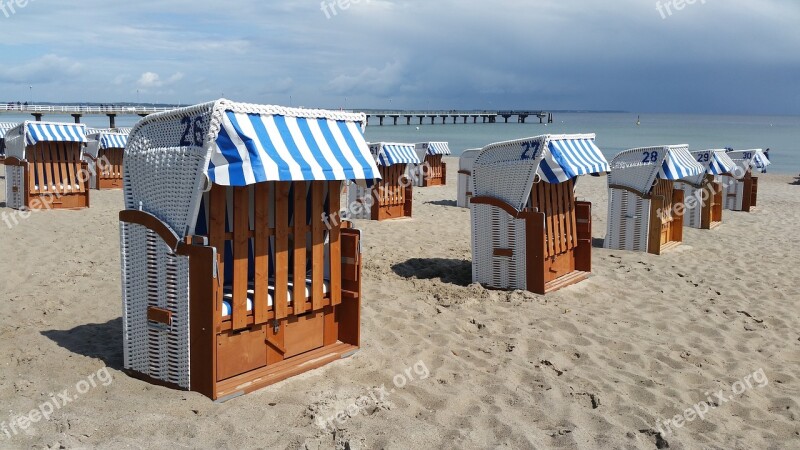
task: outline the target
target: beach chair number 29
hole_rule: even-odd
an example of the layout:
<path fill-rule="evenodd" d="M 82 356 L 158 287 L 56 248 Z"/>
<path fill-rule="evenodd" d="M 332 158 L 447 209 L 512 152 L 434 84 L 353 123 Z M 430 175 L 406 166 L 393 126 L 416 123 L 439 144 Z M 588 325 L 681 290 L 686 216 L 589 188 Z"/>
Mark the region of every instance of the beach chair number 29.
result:
<path fill-rule="evenodd" d="M 653 163 L 657 162 L 658 158 L 658 154 L 657 150 L 652 152 L 644 152 L 643 154 L 644 156 L 643 163 Z"/>
<path fill-rule="evenodd" d="M 181 124 L 185 125 L 185 129 L 180 141 L 180 147 L 186 147 L 194 145 L 200 147 L 203 145 L 203 137 L 204 133 L 202 120 L 203 120 L 202 116 L 195 117 L 185 117 L 181 120 Z"/>
<path fill-rule="evenodd" d="M 525 142 L 521 144 L 523 151 L 520 159 L 523 160 L 532 159 L 536 158 L 541 145 L 539 141 L 533 141 L 529 142 Z"/>
<path fill-rule="evenodd" d="M 698 155 L 697 162 L 703 163 L 704 162 L 709 162 L 710 156 L 711 155 L 707 152 Z"/>

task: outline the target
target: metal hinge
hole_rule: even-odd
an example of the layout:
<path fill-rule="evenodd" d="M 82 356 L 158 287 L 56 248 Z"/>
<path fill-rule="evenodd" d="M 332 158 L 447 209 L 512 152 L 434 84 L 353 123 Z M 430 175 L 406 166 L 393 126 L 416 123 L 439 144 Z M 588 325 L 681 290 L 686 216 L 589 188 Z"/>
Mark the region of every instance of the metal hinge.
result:
<path fill-rule="evenodd" d="M 273 332 L 274 334 L 278 334 L 280 329 L 280 324 L 279 320 L 275 319 L 273 321 Z"/>

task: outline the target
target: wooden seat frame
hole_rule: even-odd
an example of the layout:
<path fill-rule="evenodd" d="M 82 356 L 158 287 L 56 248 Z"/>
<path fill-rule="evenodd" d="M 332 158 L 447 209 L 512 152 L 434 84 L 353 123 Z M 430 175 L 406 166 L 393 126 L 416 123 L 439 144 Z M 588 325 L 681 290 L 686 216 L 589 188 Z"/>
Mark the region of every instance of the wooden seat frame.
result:
<path fill-rule="evenodd" d="M 11 186 L 12 190 L 22 189 L 24 193 L 23 207 L 41 210 L 43 206 L 47 209 L 77 209 L 89 207 L 89 177 L 88 164 L 81 160 L 83 144 L 71 142 L 41 142 L 34 145 L 29 145 L 25 150 L 26 160 L 21 160 L 15 157 L 7 157 L 3 163 L 9 167 L 24 167 L 24 186 Z"/>

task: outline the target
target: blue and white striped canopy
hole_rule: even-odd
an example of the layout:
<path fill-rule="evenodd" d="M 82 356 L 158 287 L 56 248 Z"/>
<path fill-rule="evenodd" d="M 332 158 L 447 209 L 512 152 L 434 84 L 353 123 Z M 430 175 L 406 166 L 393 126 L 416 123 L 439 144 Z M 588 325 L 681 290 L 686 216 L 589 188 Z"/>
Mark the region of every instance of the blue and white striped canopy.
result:
<path fill-rule="evenodd" d="M 730 173 L 736 168 L 735 163 L 729 158 L 725 152 L 725 150 L 720 149 L 718 150 L 707 150 L 690 152 L 691 154 L 697 162 L 706 167 L 706 173 L 712 175 L 722 175 Z"/>
<path fill-rule="evenodd" d="M 763 152 L 759 150 L 754 156 L 753 160 L 756 168 L 761 169 L 766 168 L 764 167 L 768 166 L 772 164 Z"/>
<path fill-rule="evenodd" d="M 132 132 L 132 127 L 117 127 L 116 130 L 118 133 L 125 134 L 130 134 L 131 130 Z"/>
<path fill-rule="evenodd" d="M 428 142 L 427 145 L 427 155 L 450 155 L 451 153 L 449 146 L 447 142 Z"/>
<path fill-rule="evenodd" d="M 18 123 L 4 122 L 0 122 L 0 139 L 4 138 L 7 131 L 19 125 Z"/>
<path fill-rule="evenodd" d="M 378 165 L 386 167 L 397 164 L 420 164 L 421 162 L 415 151 L 415 144 L 386 143 L 372 144 L 370 146 L 373 155 L 376 155 Z"/>
<path fill-rule="evenodd" d="M 552 137 L 549 141 L 548 147 L 549 151 L 545 154 L 539 169 L 541 175 L 550 183 L 561 183 L 581 175 L 602 173 L 610 171 L 609 165 L 599 148 L 595 145 L 593 140 L 587 137 L 578 139 Z"/>
<path fill-rule="evenodd" d="M 661 179 L 670 180 L 679 180 L 685 178 L 697 176 L 704 173 L 706 169 L 695 160 L 685 147 L 668 147 L 667 154 L 662 163 L 658 175 Z"/>
<path fill-rule="evenodd" d="M 99 149 L 121 148 L 125 148 L 127 141 L 127 136 L 123 134 L 103 133 L 99 135 Z"/>
<path fill-rule="evenodd" d="M 80 124 L 27 122 L 25 139 L 26 145 L 34 145 L 40 142 L 75 142 L 86 143 L 87 141 L 85 132 L 86 130 L 84 125 Z"/>
<path fill-rule="evenodd" d="M 216 184 L 231 186 L 243 186 L 266 181 L 372 180 L 381 178 L 363 135 L 361 128 L 356 122 L 321 118 L 292 117 L 280 115 L 237 112 L 226 110 L 208 168 L 209 179 Z"/>

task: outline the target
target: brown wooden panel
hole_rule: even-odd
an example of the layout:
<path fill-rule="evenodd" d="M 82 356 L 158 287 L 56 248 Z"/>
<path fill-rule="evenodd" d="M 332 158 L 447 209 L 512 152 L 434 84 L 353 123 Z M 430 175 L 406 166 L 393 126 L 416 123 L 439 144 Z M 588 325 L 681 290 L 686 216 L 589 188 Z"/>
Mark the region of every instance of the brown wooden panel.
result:
<path fill-rule="evenodd" d="M 322 311 L 318 311 L 300 316 L 291 316 L 286 323 L 285 350 L 286 348 L 285 358 L 289 358 L 315 349 L 323 346 L 324 340 L 324 317 Z"/>
<path fill-rule="evenodd" d="M 294 182 L 294 220 L 293 243 L 294 259 L 293 270 L 293 282 L 294 314 L 303 314 L 306 310 L 306 212 L 307 192 L 306 192 L 306 182 Z"/>
<path fill-rule="evenodd" d="M 330 296 L 333 305 L 337 305 L 341 303 L 341 284 L 342 280 L 341 269 L 341 253 L 340 230 L 340 226 L 333 226 L 329 232 L 330 270 L 330 285 L 331 289 Z M 341 181 L 332 181 L 328 183 L 329 193 L 328 191 L 330 210 L 329 212 L 332 216 L 335 212 L 337 218 L 339 215 L 340 205 L 341 185 Z"/>
<path fill-rule="evenodd" d="M 275 250 L 275 315 L 276 319 L 284 319 L 288 314 L 287 295 L 288 297 L 289 253 L 289 236 L 290 232 L 288 220 L 289 198 L 290 182 L 277 182 L 275 196 L 275 229 L 276 227 Z"/>
<path fill-rule="evenodd" d="M 246 327 L 248 278 L 249 252 L 249 193 L 247 187 L 233 187 L 233 227 L 234 231 L 233 254 L 232 318 L 234 330 L 239 330 Z"/>
<path fill-rule="evenodd" d="M 168 326 L 172 326 L 172 311 L 166 309 L 149 306 L 147 310 L 147 320 L 163 324 Z"/>
<path fill-rule="evenodd" d="M 324 260 L 324 240 L 325 224 L 322 219 L 323 215 L 324 201 L 324 182 L 311 182 L 312 197 L 311 215 L 312 235 L 311 249 L 312 257 L 312 309 L 315 311 L 322 309 L 323 292 Z M 330 221 L 341 219 L 337 216 L 327 218 Z"/>
<path fill-rule="evenodd" d="M 545 215 L 540 212 L 528 212 L 524 215 L 526 226 L 526 255 L 527 275 L 526 286 L 529 291 L 541 294 L 545 294 L 544 262 L 546 256 L 545 239 L 544 241 L 545 227 Z"/>
<path fill-rule="evenodd" d="M 267 365 L 265 346 L 266 338 L 266 327 L 259 326 L 254 329 L 238 333 L 223 333 L 217 336 L 217 382 Z"/>
<path fill-rule="evenodd" d="M 255 277 L 253 306 L 255 323 L 260 324 L 267 323 L 269 310 L 268 299 L 269 255 L 269 191 L 270 183 L 262 182 L 254 185 L 254 226 L 255 230 L 254 245 L 254 273 Z"/>
<path fill-rule="evenodd" d="M 218 276 L 217 282 L 215 285 L 215 297 L 217 304 L 214 305 L 216 312 L 216 326 L 221 322 L 221 305 L 225 273 L 225 242 L 226 228 L 225 223 L 227 198 L 226 197 L 226 187 L 214 184 L 209 194 L 209 204 L 205 206 L 209 212 L 209 244 L 216 249 Z"/>

